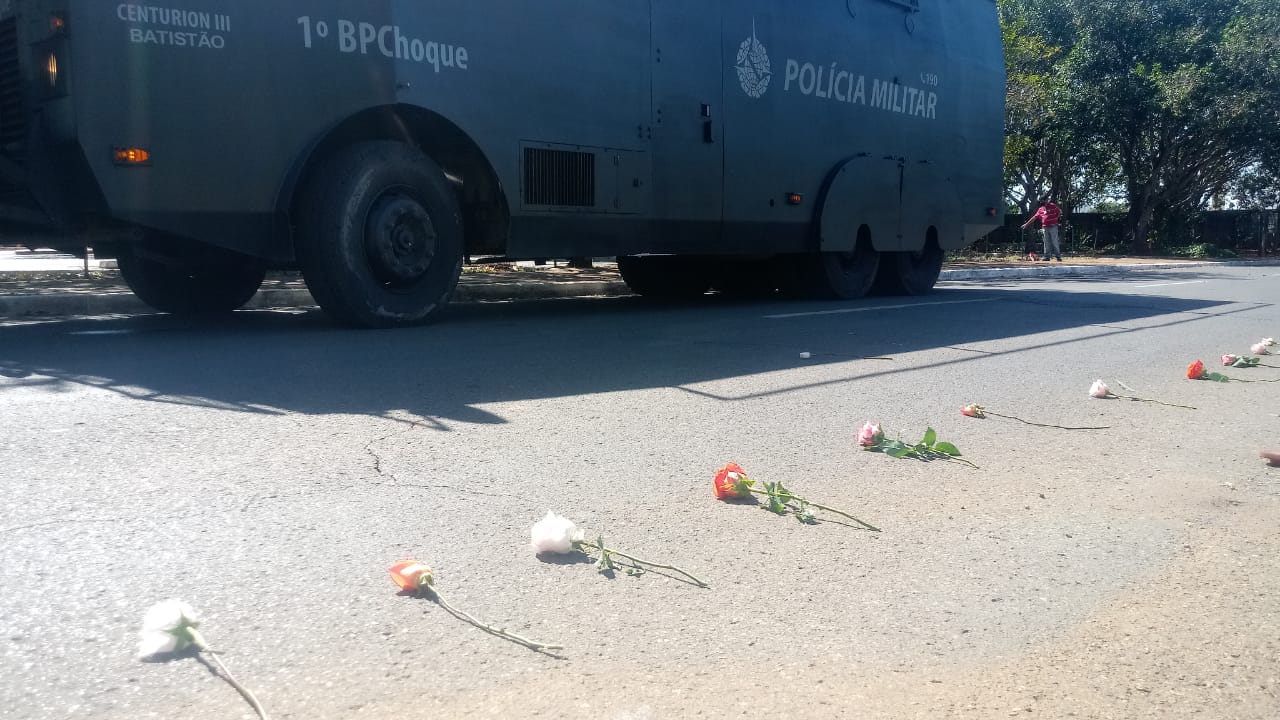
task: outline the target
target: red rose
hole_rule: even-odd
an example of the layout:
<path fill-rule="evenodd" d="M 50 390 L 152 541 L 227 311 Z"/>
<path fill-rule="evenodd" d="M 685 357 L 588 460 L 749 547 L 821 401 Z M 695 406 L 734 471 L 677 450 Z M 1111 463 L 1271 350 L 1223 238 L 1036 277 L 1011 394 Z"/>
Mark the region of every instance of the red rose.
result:
<path fill-rule="evenodd" d="M 415 591 L 424 585 L 430 586 L 432 582 L 432 572 L 431 568 L 415 560 L 410 559 L 400 561 L 388 568 L 394 583 L 402 590 Z"/>
<path fill-rule="evenodd" d="M 1187 379 L 1201 379 L 1205 374 L 1205 370 L 1204 363 L 1200 360 L 1196 360 L 1187 367 Z"/>
<path fill-rule="evenodd" d="M 717 499 L 723 500 L 744 497 L 750 494 L 750 488 L 752 481 L 748 480 L 745 471 L 735 463 L 729 463 L 718 471 L 713 482 L 713 488 Z"/>

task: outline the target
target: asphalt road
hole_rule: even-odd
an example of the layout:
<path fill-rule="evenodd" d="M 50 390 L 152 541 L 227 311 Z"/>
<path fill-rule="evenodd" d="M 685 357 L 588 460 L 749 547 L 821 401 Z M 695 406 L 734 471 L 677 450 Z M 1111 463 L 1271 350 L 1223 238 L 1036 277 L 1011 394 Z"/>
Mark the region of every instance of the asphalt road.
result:
<path fill-rule="evenodd" d="M 18 718 L 250 718 L 243 700 L 191 657 L 144 665 L 132 657 L 141 614 L 156 600 L 180 596 L 204 613 L 204 634 L 276 718 L 431 717 L 683 718 L 688 717 L 1154 717 L 1275 718 L 1280 706 L 1280 473 L 1257 458 L 1259 448 L 1280 446 L 1280 384 L 1186 381 L 1184 367 L 1280 334 L 1277 268 L 1200 268 L 1083 280 L 951 283 L 926 298 L 876 298 L 847 304 L 720 300 L 658 307 L 630 297 L 456 306 L 435 326 L 383 333 L 335 329 L 316 311 L 247 311 L 214 323 L 149 316 L 0 324 L 0 716 Z M 658 575 L 602 577 L 585 561 L 542 562 L 527 549 L 529 526 L 551 508 L 636 554 L 683 566 L 712 584 L 704 590 Z M 812 526 L 712 498 L 711 475 L 726 461 L 878 525 L 880 534 L 830 522 Z M 539 655 L 463 624 L 429 602 L 395 593 L 385 568 L 410 555 L 436 567 L 438 585 L 456 605 L 510 630 L 566 646 L 561 658 Z M 868 418 L 914 442 L 929 424 L 981 468 L 895 459 L 859 450 L 853 437 Z M 1112 427 L 1103 431 L 1072 431 L 961 417 L 959 407 L 972 402 L 1038 423 Z M 1094 378 L 1143 396 L 1199 409 L 1086 397 Z M 1254 380 L 1280 378 L 1280 368 L 1225 371 Z"/>

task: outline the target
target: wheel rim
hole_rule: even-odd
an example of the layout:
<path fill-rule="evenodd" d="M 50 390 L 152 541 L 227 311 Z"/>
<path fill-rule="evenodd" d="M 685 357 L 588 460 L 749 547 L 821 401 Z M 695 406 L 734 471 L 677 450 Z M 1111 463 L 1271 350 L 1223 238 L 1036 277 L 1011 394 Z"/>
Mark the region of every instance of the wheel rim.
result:
<path fill-rule="evenodd" d="M 365 227 L 366 250 L 372 271 L 379 280 L 390 287 L 408 287 L 420 280 L 429 269 L 437 251 L 438 235 L 428 212 L 416 199 L 400 192 L 392 192 L 383 195 L 372 205 Z"/>

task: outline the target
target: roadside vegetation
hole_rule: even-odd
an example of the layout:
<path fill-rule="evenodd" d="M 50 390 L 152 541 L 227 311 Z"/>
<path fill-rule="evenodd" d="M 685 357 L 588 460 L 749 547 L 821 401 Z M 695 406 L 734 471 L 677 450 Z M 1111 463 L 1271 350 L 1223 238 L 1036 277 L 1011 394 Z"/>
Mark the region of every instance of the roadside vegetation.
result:
<path fill-rule="evenodd" d="M 1071 218 L 1090 209 L 1113 220 L 1106 235 L 1078 232 L 1077 244 L 1095 253 L 1164 254 L 1221 258 L 1232 251 L 1221 238 L 1242 233 L 1256 238 L 1261 252 L 1275 249 L 1275 211 L 1280 205 L 1280 2 L 1272 0 L 999 0 L 1008 74 L 1005 196 L 1012 214 L 1033 213 L 1040 198 L 1055 196 Z M 1252 226 L 1219 229 L 1207 237 L 1205 213 L 1230 210 L 1264 211 L 1233 222 Z"/>

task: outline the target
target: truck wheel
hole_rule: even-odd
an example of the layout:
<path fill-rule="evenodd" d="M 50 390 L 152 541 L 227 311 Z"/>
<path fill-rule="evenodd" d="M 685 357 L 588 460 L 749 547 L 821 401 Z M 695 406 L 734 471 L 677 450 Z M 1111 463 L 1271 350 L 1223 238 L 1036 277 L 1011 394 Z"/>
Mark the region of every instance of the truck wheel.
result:
<path fill-rule="evenodd" d="M 940 275 L 944 254 L 935 241 L 930 240 L 921 251 L 886 253 L 881 262 L 875 288 L 878 294 L 893 295 L 922 295 L 930 293 Z"/>
<path fill-rule="evenodd" d="M 230 312 L 244 305 L 258 290 L 265 276 L 265 264 L 254 258 L 211 248 L 202 250 L 188 258 L 172 258 L 152 255 L 131 246 L 121 246 L 117 256 L 117 263 L 122 277 L 135 295 L 146 304 L 162 312 L 184 315 Z"/>
<path fill-rule="evenodd" d="M 689 299 L 703 295 L 711 285 L 707 264 L 701 258 L 655 255 L 651 256 L 618 256 L 617 261 L 618 269 L 624 281 L 633 292 L 647 298 L 666 300 Z"/>
<path fill-rule="evenodd" d="M 447 300 L 457 286 L 463 260 L 463 231 L 457 199 L 440 168 L 422 152 L 400 142 L 381 141 L 357 143 L 334 154 L 314 173 L 299 205 L 297 254 L 309 290 L 323 310 L 338 321 L 359 327 L 382 328 L 424 323 Z"/>
<path fill-rule="evenodd" d="M 868 234 L 860 233 L 854 249 L 850 252 L 832 252 L 810 253 L 792 257 L 793 269 L 792 276 L 787 288 L 791 294 L 820 299 L 845 300 L 861 298 L 870 291 L 876 279 L 880 261 L 880 253 L 873 248 Z"/>

